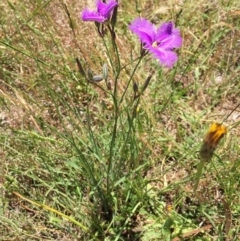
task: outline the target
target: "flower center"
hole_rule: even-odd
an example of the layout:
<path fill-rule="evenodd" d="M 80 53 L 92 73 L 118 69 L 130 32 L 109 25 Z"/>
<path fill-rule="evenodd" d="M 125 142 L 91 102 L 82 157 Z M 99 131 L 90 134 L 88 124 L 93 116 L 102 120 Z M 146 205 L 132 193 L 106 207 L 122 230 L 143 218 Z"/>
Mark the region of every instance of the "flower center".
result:
<path fill-rule="evenodd" d="M 152 47 L 157 48 L 159 43 L 156 41 L 155 41 L 152 43 Z"/>

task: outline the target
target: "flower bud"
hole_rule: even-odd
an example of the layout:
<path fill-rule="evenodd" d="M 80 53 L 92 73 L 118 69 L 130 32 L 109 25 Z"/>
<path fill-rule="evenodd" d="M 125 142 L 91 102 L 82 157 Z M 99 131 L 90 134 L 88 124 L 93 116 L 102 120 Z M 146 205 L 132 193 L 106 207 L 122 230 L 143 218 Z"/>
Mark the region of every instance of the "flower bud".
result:
<path fill-rule="evenodd" d="M 87 72 L 88 79 L 91 81 L 93 78 L 93 73 L 91 69 L 88 69 Z"/>
<path fill-rule="evenodd" d="M 108 78 L 108 67 L 106 63 L 104 63 L 102 69 L 103 74 L 103 78 L 106 82 Z"/>
<path fill-rule="evenodd" d="M 136 82 L 134 82 L 133 87 L 134 92 L 137 93 L 138 91 L 138 86 Z"/>
<path fill-rule="evenodd" d="M 92 82 L 101 82 L 103 80 L 103 76 L 101 75 L 95 75 L 94 77 L 93 75 Z"/>
<path fill-rule="evenodd" d="M 79 71 L 82 75 L 83 76 L 86 78 L 86 74 L 82 65 L 79 59 L 77 58 L 76 57 L 76 62 L 78 66 Z"/>

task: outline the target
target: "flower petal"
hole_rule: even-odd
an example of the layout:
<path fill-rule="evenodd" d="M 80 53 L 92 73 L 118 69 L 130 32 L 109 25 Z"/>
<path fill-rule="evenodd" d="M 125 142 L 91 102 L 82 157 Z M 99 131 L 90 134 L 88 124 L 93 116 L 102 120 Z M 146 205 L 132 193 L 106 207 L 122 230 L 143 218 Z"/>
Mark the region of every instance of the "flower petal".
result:
<path fill-rule="evenodd" d="M 152 45 L 152 44 L 155 40 L 156 36 L 156 29 L 154 25 L 147 20 L 145 19 L 137 18 L 131 23 L 129 27 L 131 31 L 137 35 L 142 43 L 146 44 L 148 47 Z"/>
<path fill-rule="evenodd" d="M 155 58 L 157 58 L 160 62 L 161 64 L 169 68 L 173 67 L 178 58 L 176 53 L 172 51 L 166 50 L 159 48 L 155 48 L 153 47 L 148 51 L 153 54 Z"/>
<path fill-rule="evenodd" d="M 93 11 L 88 10 L 90 9 L 85 9 L 84 11 L 83 9 L 82 16 L 82 20 L 85 21 L 95 21 L 101 23 L 102 23 L 106 20 L 105 17 L 101 16 L 97 13 Z"/>
<path fill-rule="evenodd" d="M 98 9 L 98 13 L 103 16 L 107 19 L 109 19 L 112 11 L 118 4 L 115 0 L 110 0 L 110 1 L 106 3 L 102 3 L 101 1 L 98 1 L 98 6 L 97 4 L 98 8 L 97 6 Z"/>
<path fill-rule="evenodd" d="M 159 44 L 157 45 L 160 47 L 164 49 L 168 49 L 179 48 L 182 44 L 182 39 L 180 35 L 180 31 L 176 28 L 174 28 L 174 24 L 171 22 L 167 23 L 165 23 L 160 26 L 157 31 L 157 35 L 156 39 Z"/>
<path fill-rule="evenodd" d="M 106 4 L 101 1 L 103 0 L 98 0 L 97 3 L 97 12 L 102 15 L 102 12 L 103 14 L 105 7 L 106 9 Z"/>

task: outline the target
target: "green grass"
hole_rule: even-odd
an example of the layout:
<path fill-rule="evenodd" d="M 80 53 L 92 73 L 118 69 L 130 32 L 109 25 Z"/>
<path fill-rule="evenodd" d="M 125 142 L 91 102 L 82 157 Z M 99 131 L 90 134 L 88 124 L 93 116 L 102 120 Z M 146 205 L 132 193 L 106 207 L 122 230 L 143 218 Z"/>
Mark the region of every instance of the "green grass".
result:
<path fill-rule="evenodd" d="M 0 21 L 0 157 L 0 232 L 1 240 L 153 240 L 240 240 L 240 205 L 239 187 L 240 145 L 239 137 L 240 109 L 240 66 L 239 62 L 240 38 L 239 0 L 209 2 L 201 0 L 196 4 L 188 0 L 181 4 L 170 1 L 121 1 L 116 28 L 116 45 L 114 45 L 109 34 L 103 39 L 99 37 L 94 23 L 84 23 L 78 16 L 85 6 L 79 1 L 45 1 L 5 1 L 0 2 Z M 173 69 L 169 70 L 160 67 L 158 62 L 147 55 L 140 62 L 134 61 L 140 55 L 140 45 L 137 39 L 128 29 L 128 25 L 138 14 L 158 24 L 172 19 L 180 29 L 184 41 L 182 48 L 178 51 L 179 61 Z M 198 152 L 205 134 L 213 122 L 222 123 L 228 127 L 228 132 L 221 141 L 211 161 L 205 163 L 197 191 L 194 193 L 197 166 L 200 161 Z M 76 58 L 80 60 L 85 73 L 101 74 L 103 64 L 108 66 L 108 80 L 96 84 L 88 83 L 78 68 Z M 151 80 L 139 98 L 134 98 L 133 82 L 137 84 L 139 93 L 144 87 L 145 81 L 152 75 Z"/>

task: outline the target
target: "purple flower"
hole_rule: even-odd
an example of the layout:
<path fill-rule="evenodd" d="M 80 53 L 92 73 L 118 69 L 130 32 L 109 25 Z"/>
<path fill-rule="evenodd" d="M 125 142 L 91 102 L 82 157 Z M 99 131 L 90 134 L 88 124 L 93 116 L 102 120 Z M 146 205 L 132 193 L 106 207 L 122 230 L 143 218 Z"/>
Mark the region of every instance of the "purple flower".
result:
<path fill-rule="evenodd" d="M 105 3 L 100 0 L 97 0 L 97 11 L 92 11 L 88 9 L 87 8 L 83 10 L 82 15 L 82 20 L 85 21 L 93 21 L 101 23 L 103 23 L 111 17 L 111 14 L 112 10 L 119 4 L 114 0 L 110 0 Z"/>
<path fill-rule="evenodd" d="M 180 35 L 180 31 L 176 28 L 174 28 L 174 24 L 172 22 L 164 23 L 157 29 L 152 23 L 145 19 L 138 18 L 133 21 L 129 27 L 131 31 L 137 35 L 142 43 L 144 48 L 154 55 L 154 57 L 158 59 L 162 65 L 170 68 L 174 65 L 178 58 L 176 53 L 172 51 L 175 48 L 179 48 L 182 44 L 182 39 Z"/>

